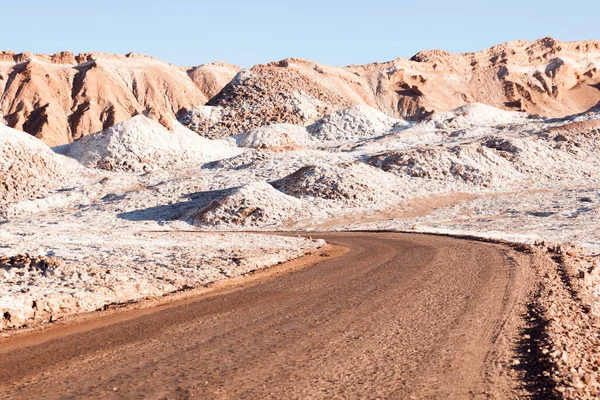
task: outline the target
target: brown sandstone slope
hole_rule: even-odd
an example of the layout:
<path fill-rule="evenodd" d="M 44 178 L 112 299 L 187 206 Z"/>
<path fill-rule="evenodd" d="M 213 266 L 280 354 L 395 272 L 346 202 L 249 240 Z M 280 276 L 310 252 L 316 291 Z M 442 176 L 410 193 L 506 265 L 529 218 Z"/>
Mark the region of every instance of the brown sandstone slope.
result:
<path fill-rule="evenodd" d="M 547 37 L 533 42 L 519 41 L 502 44 L 479 52 L 454 55 L 440 51 L 429 51 L 419 53 L 413 57 L 411 66 L 419 65 L 424 73 L 411 75 L 406 83 L 416 95 L 414 103 L 430 111 L 459 106 L 464 102 L 481 102 L 503 109 L 524 111 L 551 117 L 559 117 L 585 111 L 597 104 L 600 98 L 600 41 L 562 42 Z M 446 90 L 442 91 L 438 88 L 443 83 Z"/>
<path fill-rule="evenodd" d="M 223 87 L 240 68 L 222 63 L 198 67 L 188 70 L 149 57 L 132 54 L 124 55 L 113 55 L 94 53 L 76 55 L 67 52 L 51 55 L 16 54 L 3 51 L 0 55 L 0 113 L 7 125 L 34 135 L 50 145 L 65 144 L 83 135 L 99 131 L 141 113 L 150 115 L 168 126 L 174 116 L 196 106 L 206 103 L 208 98 Z"/>
<path fill-rule="evenodd" d="M 597 104 L 600 99 L 600 41 L 571 42 L 565 43 L 547 37 L 533 42 L 519 41 L 502 44 L 475 53 L 453 54 L 439 50 L 423 51 L 408 60 L 400 58 L 392 62 L 343 67 L 332 67 L 304 60 L 291 59 L 252 68 L 257 74 L 275 68 L 288 70 L 290 76 L 302 75 L 321 87 L 355 104 L 364 103 L 395 117 L 418 118 L 434 112 L 446 111 L 473 102 L 484 103 L 501 109 L 525 111 L 550 117 L 559 117 L 585 111 Z M 228 105 L 221 98 L 218 105 Z"/>
<path fill-rule="evenodd" d="M 219 107 L 208 110 L 195 110 L 187 116 L 188 126 L 212 137 L 220 137 L 238 133 L 271 123 L 307 124 L 336 109 L 353 104 L 366 104 L 395 117 L 418 119 L 435 112 L 446 111 L 475 101 L 503 109 L 524 111 L 549 117 L 557 117 L 584 112 L 600 102 L 600 41 L 566 42 L 545 38 L 533 42 L 519 41 L 502 44 L 475 53 L 453 54 L 439 50 L 422 51 L 409 60 L 399 58 L 391 62 L 343 67 L 328 66 L 304 60 L 292 59 L 257 66 L 236 76 L 241 68 L 223 63 L 214 63 L 188 69 L 177 67 L 146 56 L 60 53 L 51 55 L 0 53 L 0 113 L 9 126 L 31 133 L 51 145 L 66 143 L 85 134 L 99 131 L 140 113 L 148 114 L 168 126 L 175 115 L 181 117 L 190 109 L 203 105 L 210 99 L 209 105 Z"/>
<path fill-rule="evenodd" d="M 422 51 L 409 60 L 399 58 L 392 62 L 343 67 L 328 66 L 305 60 L 292 58 L 254 67 L 230 82 L 221 92 L 211 99 L 208 105 L 217 106 L 220 119 L 214 120 L 212 112 L 195 110 L 184 117 L 185 124 L 202 134 L 220 137 L 243 132 L 270 123 L 284 123 L 307 124 L 321 117 L 324 113 L 352 104 L 366 104 L 395 117 L 418 120 L 435 112 L 447 111 L 472 102 L 484 103 L 502 109 L 527 112 L 550 117 L 560 117 L 588 110 L 600 101 L 600 42 L 592 41 L 564 43 L 548 37 L 534 42 L 520 41 L 506 43 L 475 53 L 453 54 L 439 50 Z"/>
<path fill-rule="evenodd" d="M 209 99 L 213 97 L 221 91 L 235 76 L 242 68 L 231 64 L 220 62 L 214 62 L 194 67 L 188 70 L 187 73 L 194 83 L 200 90 Z"/>

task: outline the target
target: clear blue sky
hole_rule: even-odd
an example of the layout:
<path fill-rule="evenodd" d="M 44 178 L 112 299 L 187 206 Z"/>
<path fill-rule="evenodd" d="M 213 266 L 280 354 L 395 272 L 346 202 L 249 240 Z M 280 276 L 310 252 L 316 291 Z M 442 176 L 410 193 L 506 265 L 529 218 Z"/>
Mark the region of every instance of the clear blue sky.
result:
<path fill-rule="evenodd" d="M 474 51 L 499 43 L 520 39 L 533 40 L 547 35 L 563 40 L 600 39 L 600 0 L 564 1 L 513 0 L 493 1 L 406 1 L 248 0 L 185 1 L 129 0 L 0 0 L 0 13 L 3 33 L 0 37 L 0 49 L 18 52 L 52 53 L 64 50 L 79 52 L 95 51 L 115 53 L 135 52 L 151 55 L 175 64 L 189 66 L 219 60 L 234 63 L 245 67 L 293 56 L 335 65 L 342 65 L 391 60 L 398 57 L 409 58 L 419 50 L 439 48 L 454 52 Z"/>

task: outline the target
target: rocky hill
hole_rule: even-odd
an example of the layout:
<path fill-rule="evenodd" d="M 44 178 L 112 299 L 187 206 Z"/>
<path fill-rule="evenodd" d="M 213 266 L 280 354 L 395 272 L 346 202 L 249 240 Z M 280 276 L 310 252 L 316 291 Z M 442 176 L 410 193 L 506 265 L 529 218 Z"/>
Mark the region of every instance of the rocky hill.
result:
<path fill-rule="evenodd" d="M 292 110 L 290 98 L 304 92 L 294 81 L 311 82 L 311 92 L 328 93 L 318 97 L 330 109 L 342 106 L 342 99 L 351 104 L 366 104 L 393 117 L 418 120 L 434 113 L 446 111 L 474 102 L 482 103 L 506 110 L 526 112 L 551 117 L 560 117 L 585 111 L 595 106 L 600 100 L 600 41 L 566 42 L 545 38 L 533 42 L 519 41 L 502 44 L 479 52 L 452 54 L 438 49 L 418 53 L 409 60 L 399 58 L 391 62 L 343 67 L 333 67 L 298 59 L 289 59 L 252 68 L 251 79 L 234 79 L 210 104 L 235 109 L 239 107 L 240 93 L 244 94 L 244 111 L 250 113 L 244 124 L 263 124 L 273 121 L 269 112 L 266 116 L 259 105 L 272 98 L 266 87 L 273 84 L 281 101 L 279 108 Z M 275 122 L 298 123 L 296 114 L 283 115 L 279 113 Z M 248 93 L 256 93 L 253 99 Z M 265 80 L 269 85 L 259 84 Z"/>
<path fill-rule="evenodd" d="M 139 114 L 145 114 L 153 117 L 167 126 L 175 115 L 204 103 L 233 78 L 240 68 L 225 63 L 215 63 L 188 69 L 172 65 L 147 56 L 133 54 L 117 55 L 90 53 L 77 55 L 67 52 L 51 55 L 3 52 L 0 55 L 0 113 L 6 125 L 33 134 L 49 145 L 65 144 L 85 135 L 100 131 Z"/>
<path fill-rule="evenodd" d="M 65 174 L 65 167 L 58 156 L 42 142 L 24 133 L 0 124 L 0 217 L 3 213 L 2 207 L 9 203 L 45 195 L 50 190 L 60 186 Z"/>
<path fill-rule="evenodd" d="M 600 103 L 600 41 L 566 42 L 545 38 L 533 42 L 515 41 L 473 53 L 453 54 L 440 50 L 422 51 L 408 60 L 400 58 L 390 62 L 342 67 L 328 66 L 306 60 L 292 59 L 256 66 L 248 70 L 224 63 L 215 63 L 193 68 L 180 68 L 149 57 L 132 54 L 122 55 L 62 53 L 51 55 L 0 53 L 0 113 L 8 126 L 31 133 L 51 145 L 67 143 L 83 135 L 100 131 L 139 114 L 149 115 L 168 127 L 173 116 L 180 117 L 185 125 L 206 137 L 215 138 L 237 134 L 273 123 L 311 124 L 333 111 L 353 105 L 367 105 L 395 118 L 414 120 L 476 102 L 511 111 L 519 111 L 550 117 L 560 117 L 585 112 Z"/>

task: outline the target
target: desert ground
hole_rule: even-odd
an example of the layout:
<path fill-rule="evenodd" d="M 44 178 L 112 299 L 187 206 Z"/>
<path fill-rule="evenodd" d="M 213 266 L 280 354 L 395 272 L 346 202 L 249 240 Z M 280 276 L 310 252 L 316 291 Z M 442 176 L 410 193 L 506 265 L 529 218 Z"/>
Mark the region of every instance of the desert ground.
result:
<path fill-rule="evenodd" d="M 420 52 L 410 59 L 338 68 L 300 59 L 289 59 L 244 69 L 223 62 L 182 68 L 143 55 L 0 53 L 0 370 L 0 398 L 34 398 L 52 391 L 56 398 L 136 395 L 176 397 L 257 398 L 397 397 L 402 398 L 597 398 L 600 394 L 600 281 L 598 264 L 600 255 L 600 41 L 564 42 L 548 39 L 505 43 L 477 53 Z"/>

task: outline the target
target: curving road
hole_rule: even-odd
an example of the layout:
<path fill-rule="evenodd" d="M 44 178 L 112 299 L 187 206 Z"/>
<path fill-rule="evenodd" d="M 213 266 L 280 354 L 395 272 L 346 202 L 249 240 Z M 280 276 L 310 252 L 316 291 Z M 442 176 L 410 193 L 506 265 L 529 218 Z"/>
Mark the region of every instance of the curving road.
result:
<path fill-rule="evenodd" d="M 101 324 L 66 335 L 50 337 L 43 330 L 19 345 L 19 339 L 0 341 L 0 398 L 225 398 L 255 399 L 322 398 L 478 398 L 489 396 L 491 366 L 490 357 L 500 345 L 497 339 L 519 294 L 514 281 L 520 276 L 502 246 L 435 236 L 382 233 L 331 233 L 317 236 L 350 249 L 345 254 L 271 278 L 255 281 L 233 289 L 223 290 L 116 322 Z"/>

